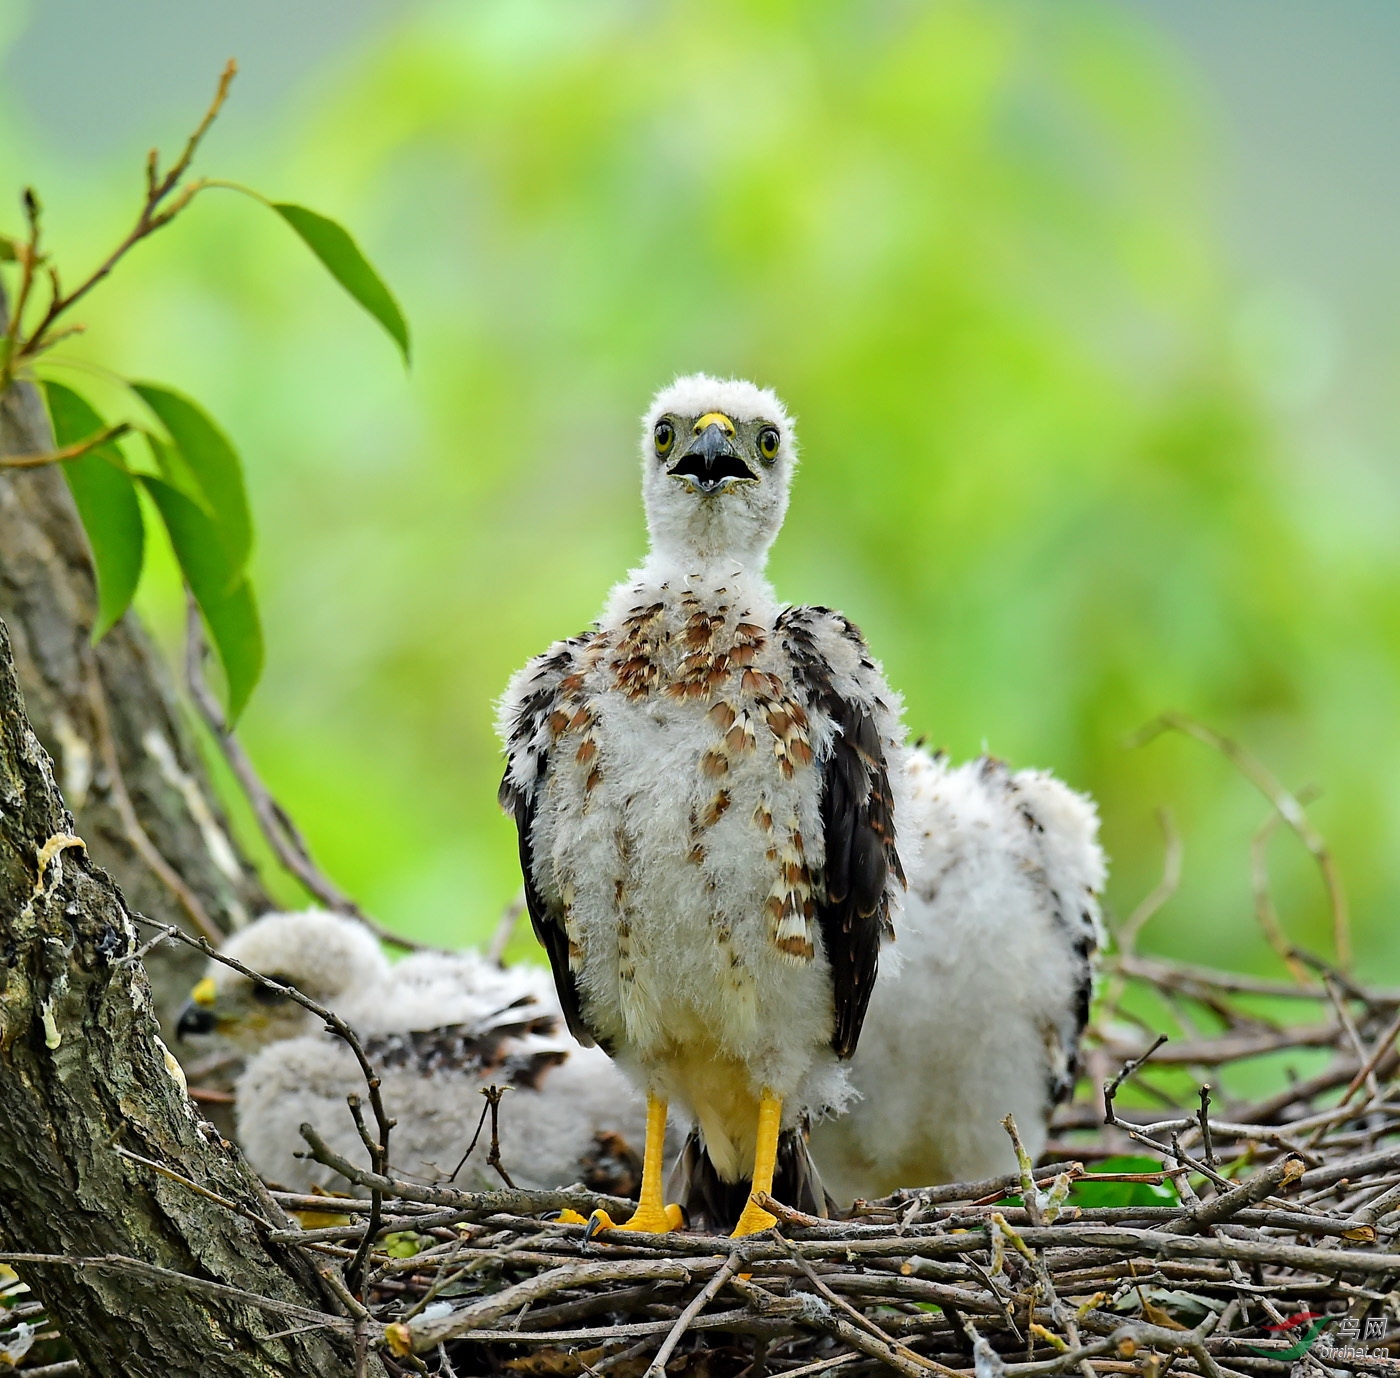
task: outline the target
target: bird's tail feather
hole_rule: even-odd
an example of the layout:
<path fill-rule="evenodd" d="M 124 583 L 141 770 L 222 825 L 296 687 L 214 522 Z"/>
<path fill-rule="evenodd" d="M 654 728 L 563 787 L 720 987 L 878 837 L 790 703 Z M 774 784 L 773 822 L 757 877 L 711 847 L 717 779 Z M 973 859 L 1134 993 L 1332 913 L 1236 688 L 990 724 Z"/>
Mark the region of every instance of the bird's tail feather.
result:
<path fill-rule="evenodd" d="M 691 1129 L 667 1182 L 667 1200 L 681 1204 L 691 1228 L 719 1231 L 731 1231 L 737 1223 L 752 1190 L 748 1178 L 729 1183 L 721 1178 L 710 1158 L 698 1129 Z M 772 1195 L 783 1203 L 808 1214 L 827 1217 L 834 1205 L 827 1196 L 809 1151 L 806 1126 L 783 1130 L 779 1137 Z"/>

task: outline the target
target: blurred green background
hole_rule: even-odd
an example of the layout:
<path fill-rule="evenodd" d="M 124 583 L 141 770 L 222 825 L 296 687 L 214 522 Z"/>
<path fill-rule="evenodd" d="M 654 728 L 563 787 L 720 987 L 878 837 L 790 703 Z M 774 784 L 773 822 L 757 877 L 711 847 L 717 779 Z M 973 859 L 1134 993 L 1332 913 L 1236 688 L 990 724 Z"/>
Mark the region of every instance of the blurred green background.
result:
<path fill-rule="evenodd" d="M 41 189 L 50 239 L 71 279 L 106 252 L 135 214 L 146 147 L 178 148 L 231 54 L 244 70 L 196 169 L 315 207 L 349 225 L 398 293 L 416 335 L 412 372 L 272 216 L 218 191 L 136 253 L 83 311 L 90 331 L 66 353 L 199 397 L 238 442 L 249 472 L 270 663 L 243 725 L 248 746 L 332 873 L 391 927 L 441 943 L 483 939 L 518 885 L 511 825 L 497 812 L 492 700 L 525 657 L 591 621 L 607 589 L 642 554 L 635 420 L 656 387 L 690 369 L 749 376 L 776 388 L 799 418 L 804 464 L 771 572 L 782 597 L 837 605 L 860 623 L 907 701 L 910 726 L 960 757 L 981 750 L 1052 768 L 1099 799 L 1113 870 L 1108 907 L 1125 915 L 1157 879 L 1163 846 L 1154 813 L 1170 805 L 1186 846 L 1185 884 L 1148 933 L 1148 946 L 1196 959 L 1277 971 L 1252 919 L 1248 845 L 1269 807 L 1224 761 L 1181 737 L 1130 750 L 1125 738 L 1163 708 L 1183 709 L 1246 744 L 1292 788 L 1320 787 L 1312 814 L 1334 848 L 1354 906 L 1360 969 L 1376 979 L 1400 974 L 1400 711 L 1400 476 L 1392 458 L 1397 436 L 1400 13 L 1389 3 L 945 0 L 878 4 L 520 0 L 191 4 L 184 0 L 0 0 L 0 226 L 17 231 L 20 186 Z M 1296 939 L 1328 952 L 1327 906 L 1311 860 L 1285 833 L 1270 848 L 1278 907 Z M 180 612 L 168 561 L 143 588 L 141 610 L 174 641 Z M 109 403 L 101 380 L 67 367 L 53 374 Z"/>

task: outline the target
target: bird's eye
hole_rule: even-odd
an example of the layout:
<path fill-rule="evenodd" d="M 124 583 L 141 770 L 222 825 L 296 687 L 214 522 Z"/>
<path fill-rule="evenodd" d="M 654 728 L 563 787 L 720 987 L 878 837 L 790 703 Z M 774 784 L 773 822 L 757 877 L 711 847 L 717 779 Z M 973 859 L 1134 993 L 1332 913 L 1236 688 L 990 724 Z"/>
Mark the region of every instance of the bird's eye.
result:
<path fill-rule="evenodd" d="M 780 443 L 780 434 L 776 427 L 770 425 L 760 428 L 757 435 L 757 443 L 760 456 L 766 461 L 770 463 L 776 458 Z"/>
<path fill-rule="evenodd" d="M 672 424 L 664 419 L 657 422 L 654 428 L 654 438 L 655 450 L 658 457 L 664 457 L 669 451 L 674 443 L 675 433 Z"/>
<path fill-rule="evenodd" d="M 252 992 L 253 998 L 256 1002 L 266 1005 L 276 1005 L 284 1002 L 287 998 L 284 992 L 258 982 L 254 983 Z M 285 985 L 292 984 L 290 978 L 281 974 L 272 974 L 268 979 Z"/>

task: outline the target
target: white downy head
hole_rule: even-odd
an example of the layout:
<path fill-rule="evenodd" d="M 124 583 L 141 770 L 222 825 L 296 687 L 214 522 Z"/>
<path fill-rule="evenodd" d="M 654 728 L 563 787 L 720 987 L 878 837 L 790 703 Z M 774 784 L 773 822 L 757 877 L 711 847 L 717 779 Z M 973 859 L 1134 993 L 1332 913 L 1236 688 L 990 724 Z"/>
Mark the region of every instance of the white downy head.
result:
<path fill-rule="evenodd" d="M 656 395 L 642 422 L 643 495 L 653 555 L 668 563 L 729 561 L 754 571 L 761 570 L 784 517 L 797 454 L 793 422 L 774 393 L 746 381 L 696 374 L 678 379 Z"/>

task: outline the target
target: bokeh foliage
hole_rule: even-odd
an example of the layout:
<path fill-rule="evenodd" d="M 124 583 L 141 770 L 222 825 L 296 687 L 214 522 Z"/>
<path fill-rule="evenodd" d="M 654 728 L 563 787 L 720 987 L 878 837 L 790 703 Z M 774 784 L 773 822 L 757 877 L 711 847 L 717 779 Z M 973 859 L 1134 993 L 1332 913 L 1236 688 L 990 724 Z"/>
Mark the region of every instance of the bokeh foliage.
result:
<path fill-rule="evenodd" d="M 1187 882 L 1148 937 L 1171 952 L 1272 969 L 1250 917 L 1248 842 L 1268 807 L 1225 763 L 1181 738 L 1126 750 L 1127 734 L 1165 707 L 1181 708 L 1248 744 L 1291 786 L 1322 785 L 1314 816 L 1335 847 L 1356 909 L 1358 949 L 1372 974 L 1400 969 L 1400 941 L 1385 920 L 1400 898 L 1400 797 L 1387 766 L 1400 748 L 1400 595 L 1395 556 L 1378 543 L 1315 536 L 1294 442 L 1230 344 L 1231 287 L 1212 243 L 1201 178 L 1206 133 L 1183 75 L 1150 32 L 1106 3 L 641 3 L 489 0 L 405 13 L 351 57 L 311 73 L 296 102 L 270 122 L 241 127 L 236 96 L 201 166 L 323 208 L 352 229 L 393 286 L 415 330 L 412 376 L 272 225 L 212 195 L 92 300 L 90 356 L 197 394 L 233 435 L 248 465 L 269 668 L 243 726 L 250 747 L 334 874 L 392 926 L 442 941 L 481 938 L 516 885 L 510 825 L 496 813 L 491 700 L 524 657 L 585 625 L 644 544 L 636 484 L 636 418 L 653 390 L 681 370 L 739 373 L 776 387 L 799 418 L 804 464 L 772 573 L 783 597 L 838 605 L 860 623 L 906 697 L 911 726 L 960 756 L 986 747 L 1018 764 L 1047 765 L 1099 798 L 1114 869 L 1109 906 L 1125 912 L 1155 880 L 1162 853 L 1153 810 L 1170 803 L 1187 843 Z M 51 239 L 82 262 L 100 249 L 140 166 L 80 168 L 18 129 L 11 111 L 0 137 L 0 185 L 45 187 Z M 1271 850 L 1284 922 L 1304 943 L 1326 950 L 1326 905 L 1307 858 L 1284 836 Z M 174 629 L 176 598 L 152 588 L 145 609 Z"/>

